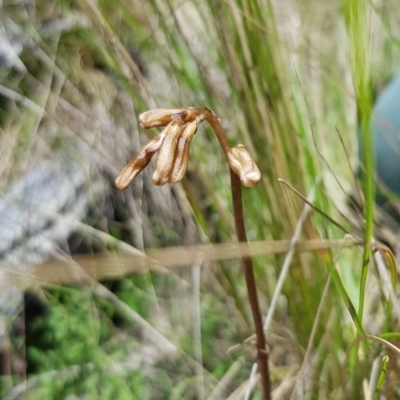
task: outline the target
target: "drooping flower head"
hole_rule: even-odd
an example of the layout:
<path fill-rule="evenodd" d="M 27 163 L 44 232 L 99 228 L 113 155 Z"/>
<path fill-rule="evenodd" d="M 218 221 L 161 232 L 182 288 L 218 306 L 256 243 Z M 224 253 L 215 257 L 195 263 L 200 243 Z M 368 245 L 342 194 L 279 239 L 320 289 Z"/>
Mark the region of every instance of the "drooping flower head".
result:
<path fill-rule="evenodd" d="M 118 189 L 123 190 L 127 189 L 139 173 L 143 171 L 150 162 L 154 154 L 158 152 L 156 167 L 152 177 L 153 183 L 160 186 L 169 183 L 175 183 L 183 179 L 187 169 L 191 141 L 196 132 L 200 123 L 210 114 L 214 118 L 218 118 L 211 110 L 205 107 L 204 109 L 194 108 L 158 109 L 147 111 L 139 116 L 139 122 L 142 128 L 147 129 L 166 126 L 160 135 L 150 141 L 122 170 L 115 182 Z M 261 178 L 260 171 L 246 148 L 241 144 L 233 148 L 227 147 L 226 156 L 231 169 L 240 179 L 243 186 L 254 186 Z"/>

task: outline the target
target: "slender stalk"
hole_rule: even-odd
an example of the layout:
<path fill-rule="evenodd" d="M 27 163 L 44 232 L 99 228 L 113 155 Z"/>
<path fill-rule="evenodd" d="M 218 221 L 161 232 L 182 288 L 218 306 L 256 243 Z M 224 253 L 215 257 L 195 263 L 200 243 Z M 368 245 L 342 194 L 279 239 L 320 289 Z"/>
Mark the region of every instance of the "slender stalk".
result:
<path fill-rule="evenodd" d="M 204 116 L 206 121 L 209 123 L 216 135 L 220 145 L 227 159 L 229 159 L 227 155 L 230 148 L 224 131 L 221 125 L 219 117 L 211 110 L 209 108 L 205 107 L 201 110 L 201 112 Z"/>
<path fill-rule="evenodd" d="M 257 355 L 258 363 L 264 395 L 264 400 L 269 400 L 271 391 L 270 384 L 270 379 L 268 363 L 268 350 L 266 347 L 266 343 L 264 334 L 261 314 L 257 294 L 255 279 L 251 257 L 247 256 L 242 256 L 245 278 L 248 292 L 248 296 L 254 322 L 257 340 Z M 241 185 L 239 177 L 231 170 L 230 171 L 232 196 L 236 233 L 238 241 L 247 243 L 243 214 L 241 191 Z"/>
<path fill-rule="evenodd" d="M 256 332 L 257 341 L 257 355 L 258 363 L 263 389 L 263 400 L 271 400 L 271 393 L 270 378 L 268 362 L 268 350 L 266 347 L 266 342 L 263 327 L 261 314 L 258 299 L 252 260 L 250 256 L 242 256 L 242 260 L 249 301 Z M 246 231 L 245 230 L 242 200 L 241 193 L 241 185 L 240 178 L 230 168 L 231 187 L 236 235 L 239 242 L 247 243 Z M 216 135 L 223 151 L 226 156 L 229 149 L 229 145 L 219 119 L 210 109 L 204 108 L 202 111 L 206 121 L 210 124 Z"/>

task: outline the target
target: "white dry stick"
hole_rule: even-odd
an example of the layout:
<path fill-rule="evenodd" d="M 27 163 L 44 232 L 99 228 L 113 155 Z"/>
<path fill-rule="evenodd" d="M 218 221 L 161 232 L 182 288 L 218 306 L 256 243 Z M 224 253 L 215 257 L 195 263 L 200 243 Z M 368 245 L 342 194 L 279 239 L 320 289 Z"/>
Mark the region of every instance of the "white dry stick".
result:
<path fill-rule="evenodd" d="M 270 305 L 266 317 L 263 328 L 265 333 L 269 329 L 277 304 L 277 302 L 282 290 L 284 282 L 289 271 L 290 265 L 295 252 L 295 247 L 300 237 L 303 224 L 307 217 L 311 209 L 310 205 L 305 204 L 297 224 L 290 243 L 290 247 L 284 261 Z M 254 378 L 258 370 L 258 364 L 254 362 L 251 372 L 247 389 L 244 400 L 249 400 L 253 386 Z M 310 203 L 314 200 L 317 183 L 320 181 L 318 177 L 317 180 L 314 184 L 307 198 Z"/>
<path fill-rule="evenodd" d="M 365 395 L 365 400 L 373 400 L 374 398 L 376 386 L 379 378 L 379 375 L 381 371 L 381 363 L 382 359 L 381 357 L 377 357 L 373 362 L 371 370 L 370 378 L 368 384 L 368 389 L 366 397 Z"/>
<path fill-rule="evenodd" d="M 197 386 L 197 392 L 199 400 L 204 400 L 205 398 L 204 380 L 203 365 L 202 350 L 201 331 L 201 318 L 200 295 L 200 287 L 201 271 L 202 257 L 200 254 L 198 257 L 198 262 L 194 265 L 192 269 L 193 291 L 193 295 L 194 323 L 193 321 L 194 329 L 194 347 L 196 364 Z"/>

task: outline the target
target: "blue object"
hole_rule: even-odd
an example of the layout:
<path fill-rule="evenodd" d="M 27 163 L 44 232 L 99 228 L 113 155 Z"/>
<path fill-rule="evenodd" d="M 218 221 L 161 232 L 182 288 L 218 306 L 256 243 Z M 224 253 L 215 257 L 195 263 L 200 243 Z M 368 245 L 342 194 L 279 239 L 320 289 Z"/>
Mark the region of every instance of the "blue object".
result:
<path fill-rule="evenodd" d="M 373 138 L 373 144 L 375 151 L 377 186 L 377 194 L 376 201 L 378 205 L 386 209 L 392 215 L 394 210 L 390 207 L 388 196 L 383 195 L 388 192 L 400 196 L 400 73 L 398 73 L 390 82 L 380 94 L 374 106 L 371 125 L 371 131 Z M 363 144 L 360 137 L 359 156 L 362 164 L 363 156 Z"/>
<path fill-rule="evenodd" d="M 374 107 L 372 124 L 374 137 L 375 141 L 377 174 L 379 181 L 383 183 L 388 189 L 397 194 L 400 194 L 400 72 L 395 77 L 380 95 Z"/>

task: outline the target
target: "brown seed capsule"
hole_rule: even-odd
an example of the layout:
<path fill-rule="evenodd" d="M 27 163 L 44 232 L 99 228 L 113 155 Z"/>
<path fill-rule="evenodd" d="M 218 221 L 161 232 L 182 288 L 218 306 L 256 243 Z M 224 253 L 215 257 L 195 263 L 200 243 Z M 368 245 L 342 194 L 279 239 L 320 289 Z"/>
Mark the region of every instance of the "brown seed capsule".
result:
<path fill-rule="evenodd" d="M 153 183 L 160 186 L 165 184 L 168 182 L 170 173 L 173 166 L 174 159 L 177 145 L 181 134 L 183 122 L 180 118 L 175 118 L 171 123 L 166 129 L 166 134 L 158 155 L 156 167 L 152 177 Z"/>
<path fill-rule="evenodd" d="M 128 188 L 136 177 L 150 162 L 153 156 L 159 149 L 165 137 L 165 129 L 159 136 L 151 140 L 123 169 L 117 178 L 115 182 L 116 186 L 119 190 L 124 190 Z"/>
<path fill-rule="evenodd" d="M 199 124 L 203 121 L 204 117 L 200 116 L 193 121 L 188 124 L 184 129 L 179 139 L 175 154 L 174 164 L 171 170 L 168 182 L 171 183 L 175 183 L 183 179 L 187 169 L 190 148 L 190 144 L 193 137 L 197 130 Z"/>
<path fill-rule="evenodd" d="M 192 107 L 186 107 L 188 108 L 172 109 L 158 109 L 150 110 L 144 113 L 139 116 L 139 122 L 141 127 L 145 129 L 162 126 L 166 126 L 176 118 L 180 118 L 184 124 L 191 122 L 199 117 L 200 109 Z M 207 109 L 208 111 L 212 112 L 211 110 Z"/>
<path fill-rule="evenodd" d="M 248 187 L 252 187 L 256 185 L 261 179 L 261 175 L 259 169 L 248 151 L 244 145 L 240 144 L 235 147 L 231 148 L 228 152 L 228 162 L 233 172 L 240 177 L 240 180 L 243 186 Z"/>
<path fill-rule="evenodd" d="M 173 119 L 173 115 L 179 115 L 183 120 L 187 113 L 184 108 L 176 109 L 166 109 L 163 108 L 159 109 L 150 110 L 139 115 L 139 120 L 140 126 L 145 129 L 156 127 L 165 126 L 169 124 Z"/>

